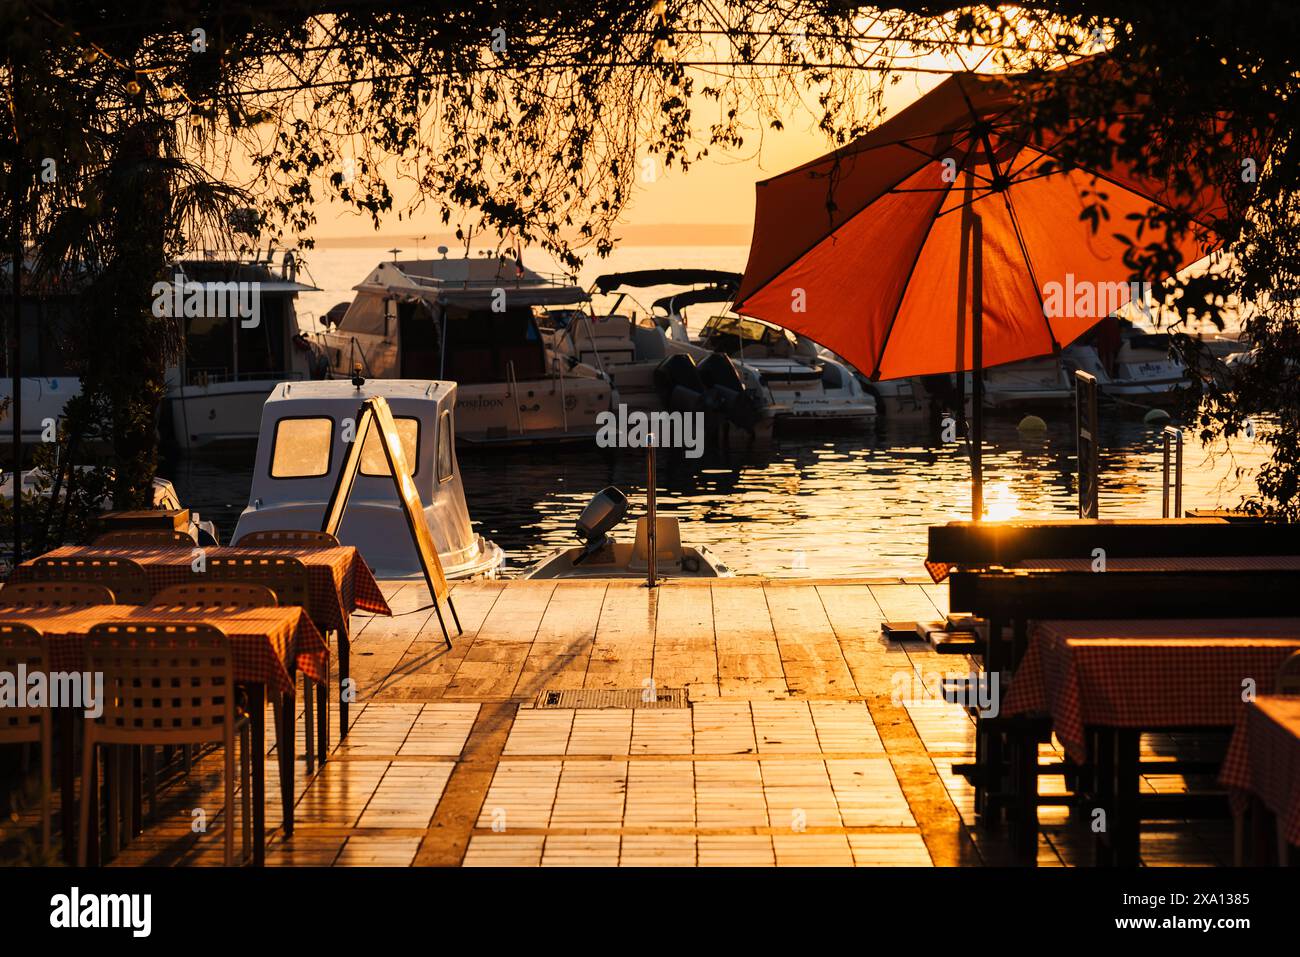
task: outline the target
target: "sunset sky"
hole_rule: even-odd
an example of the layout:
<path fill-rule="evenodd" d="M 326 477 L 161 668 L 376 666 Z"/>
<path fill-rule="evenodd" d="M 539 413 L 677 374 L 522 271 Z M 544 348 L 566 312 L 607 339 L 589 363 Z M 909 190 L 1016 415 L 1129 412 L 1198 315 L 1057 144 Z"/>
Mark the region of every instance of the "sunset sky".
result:
<path fill-rule="evenodd" d="M 692 166 L 689 172 L 660 170 L 653 183 L 642 182 L 638 171 L 636 195 L 624 212 L 621 239 L 640 244 L 747 245 L 753 220 L 755 183 L 828 152 L 832 148 L 808 113 L 789 116 L 784 131 L 764 131 L 760 148 L 758 130 L 751 131 L 741 152 L 725 154 L 712 149 L 708 158 Z M 415 237 L 427 236 L 430 244 L 451 240 L 451 233 L 438 222 L 436 209 L 427 209 L 410 220 L 388 215 L 379 231 L 372 230 L 368 221 L 335 205 L 322 204 L 318 209 L 319 224 L 313 232 L 320 246 L 409 244 Z M 886 93 L 887 116 L 895 114 L 944 78 L 942 74 L 909 73 Z M 394 187 L 396 208 L 401 208 L 414 192 L 409 182 L 389 180 Z M 715 103 L 701 101 L 694 109 L 701 126 L 707 128 Z M 684 235 L 681 225 L 703 226 Z"/>

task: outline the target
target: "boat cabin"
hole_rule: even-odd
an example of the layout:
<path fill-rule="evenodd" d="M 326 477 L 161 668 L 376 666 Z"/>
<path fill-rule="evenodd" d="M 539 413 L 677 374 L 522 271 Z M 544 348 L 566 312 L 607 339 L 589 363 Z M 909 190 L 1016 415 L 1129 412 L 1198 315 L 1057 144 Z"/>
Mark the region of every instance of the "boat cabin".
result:
<path fill-rule="evenodd" d="M 450 381 L 373 380 L 358 386 L 344 380 L 282 383 L 265 400 L 248 505 L 238 522 L 233 542 L 248 532 L 273 529 L 318 529 L 336 483 L 364 400 L 381 395 L 389 404 L 435 546 L 448 578 L 495 574 L 504 558 L 500 549 L 472 531 L 454 447 L 456 384 Z M 363 448 L 360 470 L 339 533 L 341 542 L 356 546 L 377 576 L 387 578 L 419 577 L 421 573 L 418 557 L 376 430 L 372 429 Z"/>

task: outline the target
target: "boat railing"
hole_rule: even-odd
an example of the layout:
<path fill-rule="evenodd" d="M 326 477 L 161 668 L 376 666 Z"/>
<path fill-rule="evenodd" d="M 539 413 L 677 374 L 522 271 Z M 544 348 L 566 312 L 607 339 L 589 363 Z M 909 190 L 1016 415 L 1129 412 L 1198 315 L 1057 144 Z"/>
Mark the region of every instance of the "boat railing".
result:
<path fill-rule="evenodd" d="M 359 358 L 365 378 L 374 378 L 364 348 L 354 336 L 335 333 L 317 332 L 316 337 L 317 344 L 323 349 L 336 351 L 339 360 L 329 364 L 337 373 L 351 375 Z M 347 352 L 347 362 L 343 361 L 344 348 Z"/>
<path fill-rule="evenodd" d="M 496 288 L 511 289 L 535 289 L 541 287 L 565 286 L 572 285 L 570 277 L 556 273 L 542 273 L 534 272 L 529 275 L 521 276 L 510 275 L 508 272 L 494 277 L 451 279 L 407 273 L 405 277 L 418 286 L 441 290 L 491 290 Z"/>
<path fill-rule="evenodd" d="M 1162 431 L 1162 518 L 1170 518 L 1170 500 L 1172 492 L 1174 506 L 1173 517 L 1181 518 L 1183 513 L 1182 504 L 1183 469 L 1183 435 L 1182 430 L 1173 426 L 1166 426 Z M 1171 475 L 1171 459 L 1173 467 Z"/>

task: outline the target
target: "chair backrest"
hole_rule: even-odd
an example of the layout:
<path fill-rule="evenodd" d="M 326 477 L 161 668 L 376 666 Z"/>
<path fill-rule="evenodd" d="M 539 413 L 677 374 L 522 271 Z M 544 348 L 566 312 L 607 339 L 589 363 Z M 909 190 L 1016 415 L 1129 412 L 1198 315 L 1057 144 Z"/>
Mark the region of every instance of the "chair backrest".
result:
<path fill-rule="evenodd" d="M 28 582 L 11 582 L 0 589 L 0 607 L 76 607 L 115 604 L 114 592 L 105 585 L 93 582 L 73 581 L 32 581 Z"/>
<path fill-rule="evenodd" d="M 328 532 L 313 530 L 287 529 L 269 529 L 248 532 L 235 543 L 235 547 L 294 547 L 319 548 L 338 547 L 340 543 L 336 536 Z"/>
<path fill-rule="evenodd" d="M 97 537 L 93 542 L 94 546 L 109 547 L 170 546 L 195 547 L 197 543 L 194 538 L 185 532 L 174 529 L 120 529 L 106 532 Z"/>
<path fill-rule="evenodd" d="M 251 555 L 236 557 L 214 557 L 208 559 L 206 575 L 209 581 L 239 582 L 264 585 L 274 591 L 280 605 L 307 607 L 309 600 L 309 579 L 306 565 L 297 557 L 279 556 Z"/>
<path fill-rule="evenodd" d="M 1276 691 L 1281 694 L 1300 694 L 1300 650 L 1288 657 L 1280 668 L 1276 681 Z"/>
<path fill-rule="evenodd" d="M 171 744 L 224 740 L 227 729 L 233 727 L 235 712 L 233 657 L 229 640 L 218 627 L 200 623 L 116 621 L 92 626 L 86 642 L 87 669 L 104 676 L 103 712 L 96 720 L 95 738 L 100 742 Z"/>
<path fill-rule="evenodd" d="M 14 676 L 14 689 L 21 693 L 26 691 L 27 685 L 18 681 L 19 668 L 24 666 L 27 674 L 48 674 L 45 644 L 41 633 L 28 625 L 16 622 L 0 622 L 0 672 Z M 4 703 L 0 708 L 0 742 L 10 743 L 40 741 L 42 725 L 50 720 L 50 701 L 43 702 L 44 707 L 27 707 L 24 700 Z"/>
<path fill-rule="evenodd" d="M 278 604 L 277 594 L 266 586 L 236 581 L 180 583 L 166 588 L 154 596 L 149 605 L 155 608 L 183 606 L 188 607 L 272 607 Z"/>
<path fill-rule="evenodd" d="M 43 581 L 75 581 L 99 583 L 111 589 L 119 602 L 129 604 L 143 604 L 152 596 L 152 589 L 143 566 L 131 559 L 112 557 L 63 557 L 45 556 L 35 560 L 32 567 L 35 579 Z"/>

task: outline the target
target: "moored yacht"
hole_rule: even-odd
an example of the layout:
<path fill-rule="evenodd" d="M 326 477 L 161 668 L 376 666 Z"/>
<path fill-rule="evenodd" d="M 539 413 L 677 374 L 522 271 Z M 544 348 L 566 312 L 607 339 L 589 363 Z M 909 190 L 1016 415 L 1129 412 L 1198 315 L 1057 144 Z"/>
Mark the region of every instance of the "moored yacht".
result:
<path fill-rule="evenodd" d="M 177 261 L 154 287 L 156 309 L 177 319 L 182 343 L 179 360 L 167 370 L 161 421 L 162 439 L 185 451 L 207 451 L 230 445 L 252 444 L 257 438 L 262 402 L 281 381 L 311 378 L 310 353 L 296 335 L 294 298 L 315 286 L 298 281 L 298 265 L 292 252 L 268 253 L 249 257 L 207 252 Z M 39 441 L 51 423 L 61 417 L 68 399 L 80 393 L 80 381 L 71 371 L 63 344 L 75 332 L 72 320 L 79 293 L 75 288 L 48 290 L 23 302 L 22 431 L 25 443 Z M 13 397 L 7 351 L 0 361 L 0 400 Z M 12 442 L 7 412 L 0 416 L 0 444 Z"/>
<path fill-rule="evenodd" d="M 355 289 L 357 295 L 336 326 L 309 334 L 315 361 L 333 377 L 351 378 L 357 366 L 370 379 L 449 380 L 457 383 L 457 442 L 472 446 L 507 445 L 593 441 L 599 429 L 597 415 L 613 409 L 618 398 L 612 385 L 597 369 L 572 357 L 558 356 L 545 339 L 538 322 L 546 308 L 586 302 L 587 292 L 561 278 L 544 276 L 513 260 L 496 257 L 443 259 L 381 262 Z"/>
<path fill-rule="evenodd" d="M 265 400 L 248 504 L 240 516 L 232 541 L 236 543 L 247 532 L 276 529 L 319 529 L 364 400 L 381 395 L 389 405 L 435 547 L 448 578 L 496 577 L 505 558 L 501 548 L 472 530 L 454 446 L 457 385 L 453 382 L 390 380 L 365 381 L 361 386 L 342 380 L 283 383 Z M 339 533 L 340 542 L 356 546 L 378 577 L 391 578 L 419 577 L 422 571 L 380 442 L 372 429 L 363 448 L 359 471 Z"/>
<path fill-rule="evenodd" d="M 185 259 L 175 264 L 170 291 L 162 294 L 183 326 L 184 347 L 178 364 L 169 370 L 162 418 L 164 435 L 181 450 L 216 451 L 229 447 L 246 448 L 257 440 L 263 402 L 283 381 L 300 381 L 319 375 L 303 342 L 298 338 L 294 301 L 300 292 L 315 291 L 315 285 L 298 281 L 298 265 L 292 251 L 260 258 L 242 259 L 227 255 Z M 201 309 L 189 308 L 193 296 L 203 297 Z M 242 308 L 231 308 L 230 296 L 240 296 Z"/>
<path fill-rule="evenodd" d="M 1068 371 L 1078 369 L 1094 375 L 1103 394 L 1122 403 L 1128 402 L 1140 407 L 1172 403 L 1181 391 L 1190 388 L 1192 384 L 1186 365 L 1173 349 L 1169 334 L 1143 330 L 1124 320 L 1119 320 L 1118 346 L 1109 355 L 1095 330 L 1062 351 L 1062 360 Z"/>
<path fill-rule="evenodd" d="M 619 401 L 632 410 L 648 412 L 673 411 L 703 411 L 708 434 L 724 448 L 762 447 L 770 442 L 776 409 L 757 371 L 726 356 L 690 342 L 683 331 L 676 332 L 672 324 L 681 320 L 671 309 L 672 296 L 657 300 L 649 309 L 634 301 L 627 290 L 686 283 L 708 283 L 716 271 L 687 269 L 654 269 L 603 275 L 594 280 L 593 297 L 603 297 L 600 309 L 580 310 L 552 310 L 548 316 L 550 328 L 544 331 L 557 353 L 595 367 L 608 376 L 617 389 Z M 696 297 L 709 292 L 708 286 L 681 294 Z M 730 289 L 722 297 L 730 299 Z"/>
<path fill-rule="evenodd" d="M 741 277 L 737 273 L 707 269 L 661 269 L 607 275 L 597 279 L 597 290 L 612 293 L 621 287 L 688 286 L 655 300 L 650 324 L 677 346 L 693 346 L 707 354 L 726 356 L 749 389 L 766 394 L 768 408 L 778 424 L 862 423 L 876 416 L 875 400 L 859 383 L 850 366 L 822 352 L 813 342 L 773 325 L 727 313 L 710 317 L 692 339 L 684 310 L 700 304 L 730 304 Z"/>
<path fill-rule="evenodd" d="M 875 399 L 863 387 L 849 366 L 823 354 L 811 340 L 757 319 L 726 314 L 709 317 L 694 341 L 705 348 L 724 353 L 756 371 L 778 410 L 778 424 L 791 425 L 865 424 L 877 414 Z"/>

